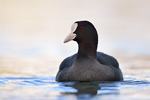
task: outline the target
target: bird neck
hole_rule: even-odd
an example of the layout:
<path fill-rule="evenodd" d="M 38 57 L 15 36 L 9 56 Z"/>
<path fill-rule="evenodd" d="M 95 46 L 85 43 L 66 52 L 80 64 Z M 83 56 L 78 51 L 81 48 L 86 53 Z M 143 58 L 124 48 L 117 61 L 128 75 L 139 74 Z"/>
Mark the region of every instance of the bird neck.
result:
<path fill-rule="evenodd" d="M 84 58 L 96 58 L 96 57 L 97 43 L 87 42 L 82 42 L 84 43 L 80 42 L 82 43 L 78 43 L 79 48 L 78 49 L 77 59 Z"/>

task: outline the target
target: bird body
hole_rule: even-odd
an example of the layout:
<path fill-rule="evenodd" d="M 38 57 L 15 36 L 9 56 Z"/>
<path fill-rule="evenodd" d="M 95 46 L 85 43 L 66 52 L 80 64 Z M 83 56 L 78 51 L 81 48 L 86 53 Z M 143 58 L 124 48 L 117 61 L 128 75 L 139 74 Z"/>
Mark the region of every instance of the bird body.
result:
<path fill-rule="evenodd" d="M 72 27 L 71 34 L 68 35 L 64 42 L 68 42 L 72 40 L 76 41 L 78 44 L 78 53 L 73 55 L 73 56 L 68 57 L 65 59 L 63 61 L 60 65 L 59 70 L 56 77 L 56 81 L 62 82 L 71 81 L 119 81 L 123 80 L 123 76 L 121 70 L 119 69 L 119 65 L 117 61 L 114 57 L 108 55 L 101 52 L 97 52 L 98 37 L 97 32 L 93 24 L 87 21 L 79 21 L 74 23 Z"/>

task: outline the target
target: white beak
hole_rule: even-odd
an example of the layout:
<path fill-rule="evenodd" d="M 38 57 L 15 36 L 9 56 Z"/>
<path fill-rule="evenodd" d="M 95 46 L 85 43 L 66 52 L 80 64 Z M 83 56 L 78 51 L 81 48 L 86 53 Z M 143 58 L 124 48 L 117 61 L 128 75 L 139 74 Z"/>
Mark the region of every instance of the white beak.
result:
<path fill-rule="evenodd" d="M 71 33 L 65 38 L 64 43 L 66 43 L 74 39 L 75 39 L 76 35 L 75 33 L 74 33 L 78 26 L 78 24 L 76 23 L 74 23 L 71 28 Z"/>
<path fill-rule="evenodd" d="M 64 43 L 66 43 L 72 40 L 76 37 L 76 34 L 75 33 L 71 33 L 65 38 Z"/>

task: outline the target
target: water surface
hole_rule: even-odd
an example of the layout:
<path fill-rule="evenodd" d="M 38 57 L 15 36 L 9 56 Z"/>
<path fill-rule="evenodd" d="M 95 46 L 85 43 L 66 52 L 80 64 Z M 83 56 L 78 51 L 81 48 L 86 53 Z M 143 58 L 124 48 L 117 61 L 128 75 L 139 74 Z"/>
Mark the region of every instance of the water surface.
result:
<path fill-rule="evenodd" d="M 93 82 L 55 82 L 55 77 L 15 77 L 17 78 L 11 77 L 1 77 L 0 80 L 0 94 L 1 100 L 20 100 L 40 100 L 64 100 L 68 99 L 75 100 L 79 100 L 83 99 L 88 100 L 86 99 L 95 100 L 101 99 L 108 100 L 108 98 L 110 98 L 116 100 L 120 99 L 123 100 L 131 100 L 129 99 L 138 100 L 146 100 L 150 99 L 149 95 L 150 89 L 150 82 L 148 81 L 138 81 L 136 78 L 126 77 L 124 81 L 120 82 L 97 82 L 99 81 Z"/>

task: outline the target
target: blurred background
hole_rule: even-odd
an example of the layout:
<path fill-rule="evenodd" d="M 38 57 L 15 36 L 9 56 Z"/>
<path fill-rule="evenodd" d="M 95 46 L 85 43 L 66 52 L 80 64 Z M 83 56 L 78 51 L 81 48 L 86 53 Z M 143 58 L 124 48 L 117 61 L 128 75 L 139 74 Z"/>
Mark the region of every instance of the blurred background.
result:
<path fill-rule="evenodd" d="M 133 76 L 132 70 L 130 68 L 134 69 L 140 66 L 139 68 L 144 65 L 145 71 L 146 71 L 150 64 L 148 61 L 150 60 L 150 0 L 91 0 L 0 0 L 0 76 L 55 76 L 57 72 L 59 65 L 64 58 L 69 56 L 77 52 L 77 44 L 74 42 L 70 42 L 66 44 L 63 44 L 63 41 L 67 34 L 69 34 L 71 29 L 71 25 L 76 21 L 87 20 L 93 23 L 96 28 L 98 32 L 99 37 L 99 41 L 98 50 L 116 57 L 120 63 L 120 67 L 125 75 L 129 75 L 130 70 Z"/>

